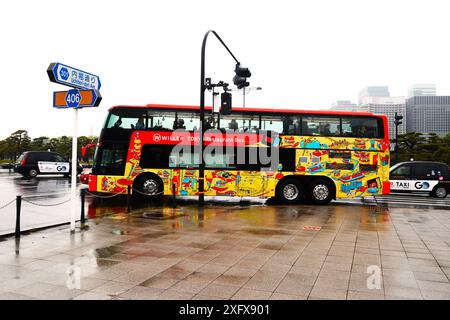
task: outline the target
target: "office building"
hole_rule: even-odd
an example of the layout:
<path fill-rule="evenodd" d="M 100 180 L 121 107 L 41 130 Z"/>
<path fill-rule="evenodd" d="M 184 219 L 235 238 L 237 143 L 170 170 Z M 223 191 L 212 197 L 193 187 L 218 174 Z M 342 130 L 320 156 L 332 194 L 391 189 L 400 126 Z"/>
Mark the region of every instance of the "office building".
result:
<path fill-rule="evenodd" d="M 408 87 L 407 96 L 407 98 L 411 98 L 415 96 L 436 96 L 436 85 L 434 84 L 415 84 Z"/>
<path fill-rule="evenodd" d="M 358 104 L 361 105 L 363 97 L 389 97 L 390 95 L 388 88 L 388 86 L 368 86 L 361 90 L 358 95 Z"/>
<path fill-rule="evenodd" d="M 431 133 L 435 133 L 440 136 L 444 136 L 450 132 L 450 96 L 414 96 L 406 100 L 407 128 L 407 132 L 420 132 L 426 134 Z"/>
<path fill-rule="evenodd" d="M 357 111 L 357 105 L 349 100 L 339 100 L 335 102 L 334 102 L 331 107 L 330 109 L 332 110 L 351 111 Z"/>

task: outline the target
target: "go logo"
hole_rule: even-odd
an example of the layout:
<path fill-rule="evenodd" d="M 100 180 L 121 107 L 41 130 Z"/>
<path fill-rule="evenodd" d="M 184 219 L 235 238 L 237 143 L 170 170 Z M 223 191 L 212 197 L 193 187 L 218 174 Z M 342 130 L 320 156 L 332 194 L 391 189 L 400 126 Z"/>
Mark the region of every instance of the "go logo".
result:
<path fill-rule="evenodd" d="M 428 189 L 430 186 L 428 182 L 416 182 L 415 184 L 415 188 L 418 189 Z"/>

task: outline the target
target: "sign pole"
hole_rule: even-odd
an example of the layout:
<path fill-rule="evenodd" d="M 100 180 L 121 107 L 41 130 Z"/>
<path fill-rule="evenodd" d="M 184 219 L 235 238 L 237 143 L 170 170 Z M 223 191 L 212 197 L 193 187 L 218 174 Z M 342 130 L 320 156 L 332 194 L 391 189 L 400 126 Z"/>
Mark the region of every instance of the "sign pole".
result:
<path fill-rule="evenodd" d="M 75 233 L 75 219 L 77 208 L 77 164 L 78 166 L 77 159 L 77 142 L 78 112 L 78 108 L 74 108 L 73 115 L 73 126 L 72 149 L 71 172 L 71 208 L 70 227 L 71 233 Z"/>
<path fill-rule="evenodd" d="M 57 83 L 71 87 L 72 89 L 65 91 L 54 92 L 53 97 L 53 108 L 73 108 L 73 131 L 72 144 L 71 177 L 71 195 L 70 232 L 75 233 L 75 223 L 77 208 L 78 196 L 77 179 L 78 163 L 77 159 L 78 117 L 78 108 L 89 107 L 97 107 L 102 99 L 99 91 L 101 86 L 100 78 L 93 74 L 59 63 L 51 63 L 47 69 L 47 74 L 51 82 Z"/>

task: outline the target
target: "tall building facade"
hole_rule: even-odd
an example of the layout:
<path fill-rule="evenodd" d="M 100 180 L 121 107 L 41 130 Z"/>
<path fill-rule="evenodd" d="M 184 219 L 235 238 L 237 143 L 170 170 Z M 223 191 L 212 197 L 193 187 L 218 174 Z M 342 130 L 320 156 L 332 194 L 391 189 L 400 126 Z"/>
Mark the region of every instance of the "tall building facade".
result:
<path fill-rule="evenodd" d="M 374 113 L 383 114 L 387 115 L 388 123 L 390 140 L 395 138 L 395 127 L 394 122 L 395 112 L 403 116 L 402 124 L 398 128 L 398 134 L 405 134 L 407 129 L 406 122 L 407 117 L 405 97 L 402 96 L 392 97 L 387 96 L 383 97 L 376 97 L 367 96 L 363 97 L 359 106 L 359 111 L 366 111 Z"/>
<path fill-rule="evenodd" d="M 408 132 L 435 133 L 440 136 L 444 136 L 450 132 L 450 96 L 414 96 L 406 100 L 407 124 L 407 130 Z"/>
<path fill-rule="evenodd" d="M 434 84 L 415 84 L 410 86 L 409 85 L 407 92 L 407 99 L 411 98 L 415 96 L 436 96 L 436 85 Z"/>
<path fill-rule="evenodd" d="M 358 106 L 350 101 L 351 100 L 339 100 L 335 102 L 334 102 L 331 107 L 330 109 L 333 110 L 352 111 L 357 111 Z"/>
<path fill-rule="evenodd" d="M 361 90 L 358 95 L 358 104 L 361 105 L 362 103 L 362 99 L 366 97 L 389 97 L 390 95 L 389 91 L 388 86 L 368 86 Z"/>

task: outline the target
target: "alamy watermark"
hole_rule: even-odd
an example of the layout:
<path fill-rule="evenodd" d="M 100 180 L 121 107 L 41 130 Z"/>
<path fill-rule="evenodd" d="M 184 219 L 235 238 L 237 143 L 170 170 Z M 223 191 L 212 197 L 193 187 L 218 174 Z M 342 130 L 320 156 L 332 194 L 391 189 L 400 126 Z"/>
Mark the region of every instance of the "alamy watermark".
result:
<path fill-rule="evenodd" d="M 382 280 L 381 269 L 379 266 L 375 265 L 371 265 L 367 267 L 367 269 L 366 273 L 370 274 L 366 281 L 367 287 L 370 290 L 379 289 L 377 290 L 381 289 L 381 282 Z"/>
<path fill-rule="evenodd" d="M 94 251 L 91 251 L 86 254 L 80 257 L 75 258 L 71 263 L 71 264 L 66 270 L 67 278 L 66 283 L 66 287 L 71 290 L 81 289 L 82 277 L 82 265 L 91 265 L 97 263 L 96 255 Z"/>

